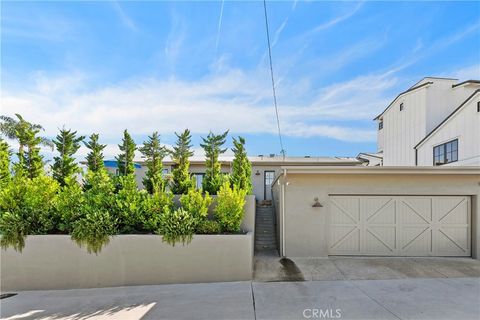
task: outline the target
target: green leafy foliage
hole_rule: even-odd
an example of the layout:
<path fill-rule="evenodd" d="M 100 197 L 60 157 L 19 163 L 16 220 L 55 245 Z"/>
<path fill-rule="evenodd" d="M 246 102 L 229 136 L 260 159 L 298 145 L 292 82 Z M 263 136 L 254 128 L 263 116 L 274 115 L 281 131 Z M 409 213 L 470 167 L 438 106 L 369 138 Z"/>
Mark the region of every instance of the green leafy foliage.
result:
<path fill-rule="evenodd" d="M 104 162 L 103 151 L 106 146 L 99 143 L 99 134 L 92 134 L 89 138 L 89 142 L 84 142 L 84 145 L 90 150 L 86 157 L 88 170 L 93 171 L 91 172 L 96 172 L 104 168 Z"/>
<path fill-rule="evenodd" d="M 10 169 L 10 162 L 11 152 L 9 148 L 7 141 L 6 143 L 1 137 L 0 140 L 0 184 L 9 180 L 11 176 Z"/>
<path fill-rule="evenodd" d="M 221 226 L 220 223 L 214 220 L 204 220 L 199 222 L 196 229 L 196 233 L 199 234 L 218 234 L 222 232 Z"/>
<path fill-rule="evenodd" d="M 122 144 L 118 145 L 121 152 L 116 158 L 118 164 L 119 174 L 122 175 L 129 175 L 135 173 L 135 168 L 133 160 L 135 155 L 136 145 L 130 134 L 129 134 L 127 130 L 124 130 L 124 135 L 122 140 Z"/>
<path fill-rule="evenodd" d="M 162 235 L 163 241 L 164 241 L 174 246 L 176 242 L 182 242 L 183 245 L 190 242 L 192 238 L 195 231 L 196 221 L 195 217 L 189 212 L 181 208 L 175 210 L 165 207 L 163 214 L 160 217 L 160 221 L 159 228 L 157 231 L 157 233 Z"/>
<path fill-rule="evenodd" d="M 88 170 L 85 182 L 92 186 L 83 193 L 84 199 L 81 208 L 81 213 L 79 218 L 69 223 L 74 227 L 71 232 L 72 238 L 78 245 L 86 247 L 88 252 L 98 253 L 104 245 L 108 244 L 110 235 L 117 234 L 117 222 L 110 212 L 115 200 L 114 196 L 114 185 L 109 175 L 105 169 L 101 169 L 95 172 Z"/>
<path fill-rule="evenodd" d="M 192 187 L 188 192 L 188 193 L 180 197 L 180 201 L 182 208 L 189 212 L 197 221 L 200 221 L 206 219 L 208 215 L 208 209 L 212 202 L 212 199 L 207 191 L 203 196 L 201 190 L 197 190 Z"/>
<path fill-rule="evenodd" d="M 6 116 L 0 116 L 0 133 L 4 136 L 18 142 L 19 146 L 17 154 L 18 162 L 14 166 L 14 170 L 17 175 L 24 175 L 32 179 L 33 178 L 37 177 L 43 173 L 43 158 L 40 154 L 40 150 L 39 145 L 43 145 L 53 147 L 52 142 L 46 138 L 38 136 L 38 133 L 43 130 L 42 126 L 28 122 L 21 115 L 16 114 L 16 119 Z"/>
<path fill-rule="evenodd" d="M 228 131 L 227 131 L 222 134 L 216 135 L 211 132 L 208 134 L 207 138 L 202 138 L 203 142 L 201 145 L 205 152 L 206 158 L 206 170 L 202 185 L 203 190 L 213 195 L 217 194 L 217 192 L 222 184 L 221 169 L 221 165 L 218 160 L 219 155 L 227 151 L 221 147 L 224 145 Z"/>
<path fill-rule="evenodd" d="M 143 146 L 139 149 L 145 159 L 145 161 L 147 168 L 146 176 L 143 180 L 143 183 L 147 191 L 151 194 L 154 192 L 154 186 L 163 190 L 165 187 L 165 182 L 163 178 L 163 166 L 162 162 L 164 157 L 166 156 L 168 152 L 166 148 L 160 144 L 160 137 L 158 132 L 154 132 L 151 137 L 150 135 L 148 141 L 144 142 Z"/>
<path fill-rule="evenodd" d="M 67 180 L 66 184 L 60 188 L 55 206 L 56 206 L 57 222 L 57 228 L 62 233 L 70 234 L 73 230 L 75 222 L 83 216 L 84 207 L 86 202 L 82 188 L 76 181 Z"/>
<path fill-rule="evenodd" d="M 125 176 L 120 176 L 118 180 L 119 184 L 118 183 L 119 190 L 115 196 L 114 209 L 115 215 L 118 219 L 118 227 L 120 233 L 142 232 L 144 223 L 145 202 L 148 195 L 145 191 L 138 190 L 134 174 L 130 174 Z"/>
<path fill-rule="evenodd" d="M 108 211 L 103 211 L 98 208 L 99 207 L 87 205 L 84 209 L 85 213 L 84 217 L 75 222 L 73 231 L 71 237 L 81 247 L 85 246 L 89 253 L 99 253 L 103 246 L 108 245 L 111 236 L 116 234 L 115 221 L 111 216 Z"/>
<path fill-rule="evenodd" d="M 189 168 L 190 164 L 189 159 L 193 154 L 191 150 L 191 136 L 190 132 L 187 128 L 183 133 L 179 134 L 175 133 L 177 140 L 172 152 L 172 157 L 175 164 L 172 173 L 173 178 L 171 186 L 171 189 L 174 194 L 183 194 L 187 193 L 189 189 L 193 188 L 193 182 L 189 172 Z"/>
<path fill-rule="evenodd" d="M 77 132 L 65 129 L 61 129 L 60 132 L 53 141 L 54 144 L 59 155 L 54 157 L 54 163 L 52 166 L 53 176 L 63 187 L 66 183 L 66 180 L 71 180 L 75 179 L 76 174 L 80 173 L 81 171 L 73 155 L 77 152 L 80 147 L 80 143 L 84 138 L 84 136 L 76 137 Z"/>
<path fill-rule="evenodd" d="M 232 185 L 238 187 L 236 188 L 245 190 L 247 194 L 252 194 L 253 190 L 251 178 L 252 173 L 252 169 L 250 161 L 249 161 L 245 147 L 245 139 L 239 136 L 237 141 L 234 137 L 233 141 L 234 147 L 232 150 L 234 153 L 234 159 L 232 163 L 232 173 L 230 178 Z"/>
<path fill-rule="evenodd" d="M 236 233 L 240 232 L 240 227 L 244 214 L 244 210 L 246 191 L 242 189 L 238 189 L 234 184 L 233 189 L 227 181 L 221 187 L 218 193 L 217 200 L 217 204 L 214 211 L 216 217 L 224 231 Z"/>
<path fill-rule="evenodd" d="M 146 198 L 144 206 L 145 208 L 145 215 L 143 221 L 143 227 L 146 232 L 152 233 L 157 231 L 159 227 L 160 223 L 160 218 L 165 210 L 174 210 L 174 204 L 173 200 L 174 196 L 171 192 L 166 192 L 163 190 L 156 188 L 151 196 Z"/>
<path fill-rule="evenodd" d="M 18 250 L 23 249 L 25 236 L 29 234 L 40 234 L 55 233 L 55 204 L 59 187 L 57 182 L 53 179 L 44 175 L 31 179 L 29 179 L 22 175 L 16 175 L 5 186 L 0 189 L 0 232 L 2 236 L 0 244 L 3 248 L 11 246 Z"/>

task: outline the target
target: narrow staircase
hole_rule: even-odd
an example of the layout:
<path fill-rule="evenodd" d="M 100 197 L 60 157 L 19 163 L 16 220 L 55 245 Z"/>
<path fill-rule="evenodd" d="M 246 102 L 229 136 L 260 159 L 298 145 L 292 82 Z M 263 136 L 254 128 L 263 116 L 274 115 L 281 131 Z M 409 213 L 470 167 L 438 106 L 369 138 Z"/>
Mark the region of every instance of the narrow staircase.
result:
<path fill-rule="evenodd" d="M 256 206 L 255 231 L 255 251 L 268 251 L 277 250 L 276 237 L 275 212 L 274 214 L 273 206 Z"/>

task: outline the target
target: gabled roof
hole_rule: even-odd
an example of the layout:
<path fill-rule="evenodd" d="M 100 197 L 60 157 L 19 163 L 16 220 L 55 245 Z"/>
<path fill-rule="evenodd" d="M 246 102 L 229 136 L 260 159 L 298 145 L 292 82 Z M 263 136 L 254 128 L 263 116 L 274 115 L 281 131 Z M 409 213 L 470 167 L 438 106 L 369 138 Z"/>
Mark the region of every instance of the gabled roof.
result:
<path fill-rule="evenodd" d="M 430 79 L 435 80 L 443 80 L 452 81 L 456 81 L 460 80 L 455 78 L 437 77 L 432 76 L 428 76 L 423 78 L 417 82 L 411 87 L 413 87 L 417 86 L 426 80 Z"/>
<path fill-rule="evenodd" d="M 459 107 L 458 107 L 447 117 L 438 125 L 417 144 L 414 148 L 415 149 L 425 141 L 434 133 L 440 128 L 450 119 L 455 115 L 460 112 L 463 107 L 479 93 L 480 93 L 480 89 L 478 89 L 472 93 L 465 101 L 461 103 Z"/>
<path fill-rule="evenodd" d="M 433 82 L 429 81 L 422 84 L 415 86 L 411 87 L 407 90 L 402 92 L 396 96 L 394 100 L 389 104 L 383 112 L 373 119 L 374 120 L 376 120 L 380 118 L 396 101 L 399 97 L 405 94 L 420 88 L 433 84 Z M 419 83 L 418 81 L 417 83 Z"/>
<path fill-rule="evenodd" d="M 480 80 L 468 80 L 461 82 L 457 84 L 452 85 L 452 89 L 453 88 L 464 85 L 473 84 L 480 84 Z"/>

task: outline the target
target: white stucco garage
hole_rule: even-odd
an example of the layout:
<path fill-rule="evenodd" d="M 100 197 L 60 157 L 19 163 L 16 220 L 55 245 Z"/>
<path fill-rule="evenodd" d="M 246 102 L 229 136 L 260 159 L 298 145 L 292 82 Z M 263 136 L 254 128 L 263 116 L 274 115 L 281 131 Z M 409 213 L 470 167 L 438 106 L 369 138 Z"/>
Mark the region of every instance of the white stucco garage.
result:
<path fill-rule="evenodd" d="M 273 189 L 277 223 L 278 244 L 282 256 L 293 257 L 325 257 L 331 255 L 383 256 L 447 256 L 480 257 L 480 247 L 478 209 L 480 205 L 480 167 L 431 167 L 427 168 L 413 167 L 322 167 L 283 167 L 283 171 L 277 178 Z"/>

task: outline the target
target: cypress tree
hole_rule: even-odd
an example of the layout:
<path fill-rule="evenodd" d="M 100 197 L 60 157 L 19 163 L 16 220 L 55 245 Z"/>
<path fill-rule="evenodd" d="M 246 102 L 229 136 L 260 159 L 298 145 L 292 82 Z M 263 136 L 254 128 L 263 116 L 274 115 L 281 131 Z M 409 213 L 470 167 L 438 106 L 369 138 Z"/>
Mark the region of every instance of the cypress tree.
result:
<path fill-rule="evenodd" d="M 137 149 L 134 141 L 131 137 L 127 130 L 124 130 L 124 136 L 122 140 L 122 144 L 118 145 L 121 152 L 116 158 L 120 176 L 121 175 L 125 175 L 134 174 L 135 170 L 134 162 L 135 150 Z"/>
<path fill-rule="evenodd" d="M 80 169 L 73 156 L 77 152 L 80 147 L 80 143 L 84 138 L 84 136 L 77 137 L 77 131 L 66 130 L 64 127 L 53 141 L 58 152 L 59 152 L 59 156 L 54 157 L 54 163 L 52 166 L 53 176 L 59 183 L 62 186 L 66 185 L 69 181 L 75 181 L 75 174 L 79 173 Z"/>
<path fill-rule="evenodd" d="M 251 178 L 252 170 L 250 161 L 249 161 L 245 147 L 245 139 L 242 137 L 238 137 L 238 140 L 234 138 L 233 139 L 234 148 L 231 149 L 234 153 L 234 159 L 232 163 L 232 173 L 230 178 L 231 180 L 232 186 L 236 186 L 237 188 L 245 190 L 248 194 L 252 194 L 252 183 Z"/>
<path fill-rule="evenodd" d="M 93 172 L 97 172 L 104 167 L 103 150 L 106 146 L 99 143 L 99 134 L 92 134 L 89 138 L 89 142 L 84 142 L 84 144 L 90 151 L 86 157 L 88 169 Z"/>
<path fill-rule="evenodd" d="M 203 190 L 211 194 L 216 194 L 220 188 L 223 182 L 221 174 L 221 165 L 218 160 L 219 155 L 225 152 L 228 149 L 223 149 L 221 148 L 225 142 L 228 130 L 222 134 L 216 135 L 211 132 L 208 134 L 207 138 L 202 138 L 203 142 L 201 145 L 205 152 L 206 158 L 206 171 L 205 176 L 203 180 L 202 185 Z"/>
<path fill-rule="evenodd" d="M 163 159 L 166 155 L 168 151 L 165 147 L 161 145 L 160 138 L 158 132 L 154 132 L 151 136 L 148 137 L 148 141 L 144 142 L 142 147 L 139 149 L 145 159 L 146 164 L 147 168 L 146 177 L 142 180 L 145 187 L 150 194 L 154 194 L 153 193 L 156 187 L 159 190 L 164 190 L 165 185 L 164 180 L 162 175 L 163 167 Z"/>
<path fill-rule="evenodd" d="M 191 150 L 191 136 L 190 132 L 187 128 L 183 133 L 179 134 L 175 133 L 177 140 L 172 152 L 172 157 L 175 165 L 172 171 L 173 179 L 171 189 L 174 194 L 186 194 L 189 189 L 193 187 L 193 182 L 190 176 L 189 169 L 190 164 L 189 159 L 193 154 Z"/>
<path fill-rule="evenodd" d="M 5 141 L 0 137 L 0 182 L 8 180 L 10 177 L 10 162 L 11 152 L 9 149 L 8 143 Z"/>

